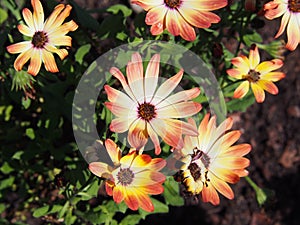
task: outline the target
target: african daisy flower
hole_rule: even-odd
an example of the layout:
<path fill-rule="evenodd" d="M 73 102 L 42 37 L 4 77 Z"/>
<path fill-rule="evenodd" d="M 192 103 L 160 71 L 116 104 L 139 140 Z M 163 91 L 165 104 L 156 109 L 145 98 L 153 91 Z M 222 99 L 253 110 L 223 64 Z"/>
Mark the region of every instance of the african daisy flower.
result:
<path fill-rule="evenodd" d="M 149 136 L 154 144 L 156 154 L 160 154 L 161 150 L 158 135 L 169 145 L 175 147 L 179 148 L 183 145 L 182 134 L 192 135 L 194 136 L 198 134 L 196 129 L 186 122 L 176 119 L 187 117 L 193 115 L 201 110 L 201 104 L 189 101 L 199 95 L 200 89 L 196 87 L 189 90 L 177 92 L 176 94 L 169 96 L 178 85 L 183 75 L 183 70 L 181 70 L 175 75 L 167 80 L 157 89 L 159 70 L 160 55 L 156 54 L 152 57 L 148 65 L 144 77 L 142 59 L 139 53 L 133 53 L 130 63 L 128 62 L 126 70 L 127 76 L 127 80 L 120 70 L 114 67 L 110 69 L 110 73 L 120 81 L 126 93 L 124 93 L 106 85 L 104 87 L 110 102 L 105 103 L 106 107 L 118 118 L 113 119 L 110 125 L 110 130 L 118 133 L 122 133 L 128 130 L 128 141 L 131 146 L 139 150 L 146 145 Z"/>
<path fill-rule="evenodd" d="M 234 183 L 238 182 L 240 178 L 248 175 L 248 171 L 244 169 L 249 165 L 249 159 L 242 157 L 251 151 L 251 146 L 248 144 L 244 144 L 232 145 L 239 139 L 241 132 L 236 130 L 230 131 L 233 123 L 231 118 L 228 118 L 217 127 L 216 124 L 216 117 L 214 116 L 210 118 L 210 114 L 206 114 L 198 129 L 199 135 L 198 137 L 185 136 L 184 142 L 184 146 L 181 152 L 184 157 L 182 160 L 183 164 L 179 173 L 181 177 L 182 182 L 186 188 L 187 192 L 193 195 L 201 194 L 203 202 L 210 202 L 214 205 L 218 205 L 220 201 L 218 193 L 219 192 L 229 199 L 234 199 L 234 194 L 228 183 Z M 189 122 L 193 127 L 197 128 L 195 121 L 190 118 Z"/>
<path fill-rule="evenodd" d="M 281 22 L 280 28 L 275 36 L 275 38 L 279 37 L 284 31 L 286 27 L 287 29 L 287 35 L 288 41 L 286 45 L 286 48 L 290 50 L 295 50 L 297 46 L 300 41 L 300 1 L 298 0 L 274 0 L 270 2 L 269 2 L 264 5 L 265 15 L 266 18 L 270 20 L 283 16 Z"/>
<path fill-rule="evenodd" d="M 196 39 L 196 35 L 194 27 L 202 28 L 206 28 L 210 27 L 212 23 L 217 23 L 220 21 L 220 17 L 210 11 L 214 10 L 219 9 L 227 5 L 227 0 L 197 0 L 199 1 L 191 0 L 131 0 L 132 3 L 140 5 L 144 10 L 148 11 L 145 21 L 146 25 L 151 25 L 151 30 L 150 30 L 153 35 L 157 35 L 162 33 L 166 29 L 174 36 L 180 35 L 184 39 L 188 41 L 192 41 Z"/>
<path fill-rule="evenodd" d="M 265 61 L 260 64 L 260 57 L 259 52 L 257 46 L 250 48 L 249 58 L 243 55 L 236 57 L 231 60 L 232 64 L 237 68 L 229 69 L 227 71 L 228 75 L 235 78 L 243 80 L 243 81 L 234 92 L 234 98 L 242 98 L 246 95 L 249 90 L 250 85 L 255 97 L 256 101 L 259 103 L 263 102 L 265 98 L 264 90 L 274 95 L 278 94 L 278 89 L 273 82 L 278 81 L 285 77 L 285 74 L 281 72 L 271 72 L 282 67 L 283 65 L 283 61 L 279 59 L 274 59 L 270 61 Z"/>
<path fill-rule="evenodd" d="M 46 70 L 54 73 L 59 71 L 56 64 L 53 53 L 59 54 L 60 59 L 64 59 L 68 54 L 67 49 L 59 49 L 55 46 L 71 46 L 71 37 L 65 35 L 70 31 L 74 31 L 77 29 L 78 25 L 72 20 L 63 24 L 64 20 L 68 17 L 72 8 L 70 5 L 58 4 L 52 13 L 44 23 L 44 13 L 42 5 L 39 0 L 30 0 L 33 7 L 33 15 L 27 7 L 23 9 L 22 13 L 26 24 L 19 24 L 18 29 L 22 34 L 31 38 L 31 41 L 25 41 L 11 45 L 7 47 L 8 52 L 13 54 L 22 53 L 15 59 L 14 66 L 17 71 L 21 70 L 26 62 L 30 59 L 30 63 L 28 69 L 28 73 L 35 76 L 39 72 L 42 62 L 44 63 Z"/>
<path fill-rule="evenodd" d="M 130 209 L 136 210 L 140 207 L 146 211 L 150 212 L 154 210 L 153 204 L 148 194 L 155 195 L 163 193 L 163 188 L 162 184 L 165 180 L 165 176 L 160 171 L 166 164 L 165 160 L 158 158 L 152 159 L 149 155 L 143 154 L 137 154 L 133 148 L 127 155 L 121 157 L 121 149 L 111 140 L 107 139 L 105 142 L 105 146 L 108 153 L 113 164 L 109 165 L 103 162 L 93 162 L 89 164 L 89 170 L 97 176 L 99 177 L 106 178 L 106 191 L 108 195 L 113 196 L 113 200 L 117 203 L 121 203 L 123 200 Z"/>

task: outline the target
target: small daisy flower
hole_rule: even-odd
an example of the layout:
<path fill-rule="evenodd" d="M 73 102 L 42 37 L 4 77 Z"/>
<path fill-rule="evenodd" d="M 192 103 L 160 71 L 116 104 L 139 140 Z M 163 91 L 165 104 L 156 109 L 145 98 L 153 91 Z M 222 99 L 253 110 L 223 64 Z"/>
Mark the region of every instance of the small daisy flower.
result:
<path fill-rule="evenodd" d="M 72 8 L 70 5 L 58 4 L 52 13 L 44 23 L 44 13 L 42 5 L 39 0 L 30 0 L 33 7 L 33 14 L 28 8 L 24 8 L 22 12 L 25 22 L 25 24 L 19 24 L 18 29 L 22 34 L 31 38 L 31 41 L 24 41 L 6 47 L 8 52 L 14 54 L 21 53 L 16 59 L 14 63 L 14 66 L 17 71 L 21 71 L 25 63 L 30 59 L 30 63 L 28 69 L 28 73 L 35 76 L 37 75 L 41 67 L 43 61 L 46 70 L 53 73 L 59 71 L 54 58 L 53 53 L 56 53 L 63 60 L 68 54 L 67 50 L 57 48 L 57 46 L 71 46 L 71 37 L 65 35 L 70 31 L 75 31 L 79 26 L 72 20 L 63 24 L 64 20 L 68 17 Z"/>
<path fill-rule="evenodd" d="M 124 201 L 129 208 L 136 211 L 139 207 L 146 211 L 151 212 L 155 209 L 149 195 L 155 195 L 163 193 L 163 188 L 162 184 L 165 180 L 165 176 L 160 171 L 166 164 L 165 160 L 158 158 L 152 159 L 149 155 L 143 154 L 139 154 L 133 149 L 126 155 L 122 157 L 120 148 L 111 140 L 107 139 L 105 142 L 105 147 L 113 164 L 112 165 L 102 162 L 93 162 L 89 164 L 89 170 L 98 177 L 106 178 L 106 191 L 108 195 L 112 196 L 114 201 L 117 203 Z"/>
<path fill-rule="evenodd" d="M 170 95 L 178 85 L 183 75 L 183 70 L 181 70 L 175 75 L 164 82 L 157 88 L 158 83 L 160 56 L 156 54 L 152 57 L 148 65 L 144 77 L 142 59 L 138 53 L 134 53 L 126 68 L 127 80 L 118 68 L 111 68 L 110 73 L 120 81 L 124 89 L 125 93 L 117 90 L 107 85 L 104 86 L 109 102 L 105 103 L 106 107 L 118 118 L 113 119 L 110 125 L 110 130 L 118 133 L 122 133 L 128 130 L 128 141 L 131 146 L 139 150 L 146 145 L 149 137 L 154 144 L 156 155 L 161 152 L 160 144 L 158 136 L 162 138 L 164 142 L 173 147 L 179 148 L 183 146 L 182 134 L 185 134 L 194 136 L 198 135 L 197 130 L 188 123 L 177 119 L 192 116 L 201 110 L 201 104 L 189 100 L 198 96 L 201 90 L 197 87 Z"/>
<path fill-rule="evenodd" d="M 298 0 L 274 0 L 269 2 L 264 5 L 265 15 L 266 18 L 270 20 L 277 18 L 282 16 L 280 28 L 275 36 L 275 38 L 279 37 L 284 31 L 287 27 L 287 35 L 288 41 L 286 45 L 286 48 L 292 51 L 296 49 L 300 41 L 300 1 Z"/>
<path fill-rule="evenodd" d="M 232 77 L 239 79 L 244 80 L 238 87 L 234 92 L 234 98 L 242 98 L 246 95 L 249 90 L 250 85 L 255 97 L 255 98 L 258 103 L 262 103 L 265 99 L 265 91 L 269 92 L 269 93 L 274 95 L 278 94 L 278 89 L 273 82 L 279 81 L 285 77 L 285 74 L 282 72 L 273 72 L 283 66 L 283 61 L 279 59 L 274 59 L 270 61 L 265 61 L 260 64 L 260 57 L 259 52 L 257 46 L 252 46 L 251 50 L 250 48 L 249 58 L 243 55 L 236 57 L 231 60 L 232 64 L 237 68 L 229 69 L 227 70 L 227 74 Z"/>
<path fill-rule="evenodd" d="M 234 183 L 238 182 L 240 178 L 248 175 L 248 171 L 244 169 L 249 166 L 249 159 L 242 157 L 251 151 L 251 146 L 248 144 L 244 144 L 232 145 L 239 139 L 241 132 L 236 130 L 230 131 L 233 123 L 231 118 L 228 118 L 217 127 L 216 124 L 216 117 L 214 116 L 210 118 L 210 114 L 206 114 L 198 129 L 199 133 L 198 137 L 185 136 L 183 149 L 181 151 L 183 158 L 181 161 L 183 164 L 179 173 L 181 177 L 181 180 L 185 187 L 187 192 L 193 195 L 201 194 L 203 202 L 210 202 L 214 205 L 218 205 L 220 201 L 218 192 L 230 199 L 234 199 L 234 194 L 228 183 Z M 195 121 L 190 118 L 189 123 L 195 127 L 197 127 Z"/>
<path fill-rule="evenodd" d="M 220 21 L 220 17 L 210 11 L 219 9 L 227 5 L 227 0 L 197 0 L 199 1 L 191 0 L 131 0 L 131 3 L 137 4 L 143 8 L 144 10 L 148 11 L 145 21 L 147 25 L 151 25 L 151 30 L 150 30 L 153 35 L 157 35 L 162 33 L 166 29 L 174 36 L 180 35 L 184 39 L 188 41 L 192 41 L 196 39 L 196 35 L 194 27 L 202 28 L 206 28 L 210 27 L 212 23 L 217 23 Z"/>

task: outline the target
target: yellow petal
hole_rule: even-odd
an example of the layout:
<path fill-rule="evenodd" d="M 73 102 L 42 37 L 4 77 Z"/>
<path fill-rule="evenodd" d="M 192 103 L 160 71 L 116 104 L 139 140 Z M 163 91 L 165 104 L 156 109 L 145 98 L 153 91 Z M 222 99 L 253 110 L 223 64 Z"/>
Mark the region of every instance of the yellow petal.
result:
<path fill-rule="evenodd" d="M 34 10 L 33 13 L 33 19 L 36 30 L 37 31 L 41 31 L 43 30 L 44 18 L 44 13 L 42 5 L 40 1 L 38 0 L 31 0 L 31 4 L 32 4 Z"/>

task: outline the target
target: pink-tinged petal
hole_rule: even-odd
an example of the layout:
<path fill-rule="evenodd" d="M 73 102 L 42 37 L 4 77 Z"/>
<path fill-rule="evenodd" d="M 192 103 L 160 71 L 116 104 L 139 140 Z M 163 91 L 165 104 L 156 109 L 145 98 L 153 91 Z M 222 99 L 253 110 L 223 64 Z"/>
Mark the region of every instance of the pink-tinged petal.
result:
<path fill-rule="evenodd" d="M 114 185 L 112 185 L 110 181 L 106 181 L 105 184 L 106 193 L 110 196 L 113 196 L 113 189 Z"/>
<path fill-rule="evenodd" d="M 110 102 L 106 102 L 104 103 L 105 105 L 115 116 L 123 118 L 128 118 L 128 119 L 133 117 L 133 113 L 134 113 L 131 108 L 129 108 L 121 106 L 117 103 Z"/>
<path fill-rule="evenodd" d="M 231 170 L 240 177 L 244 177 L 249 175 L 249 172 L 247 170 L 243 169 L 239 170 Z"/>
<path fill-rule="evenodd" d="M 69 48 L 72 44 L 72 38 L 70 36 L 66 36 L 52 37 L 53 36 L 49 37 L 49 42 L 54 45 L 57 46 L 69 46 Z"/>
<path fill-rule="evenodd" d="M 249 159 L 241 157 L 223 157 L 223 153 L 222 156 L 221 156 L 214 160 L 214 164 L 218 165 L 220 167 L 228 169 L 243 169 L 249 166 L 250 164 L 250 163 Z"/>
<path fill-rule="evenodd" d="M 137 197 L 138 197 L 139 205 L 142 209 L 148 212 L 153 212 L 154 210 L 154 206 L 150 198 L 147 194 L 138 194 Z"/>
<path fill-rule="evenodd" d="M 279 59 L 274 59 L 270 61 L 266 61 L 261 63 L 256 67 L 256 71 L 260 73 L 261 75 L 262 78 L 263 76 L 263 75 L 270 72 L 271 71 L 281 68 L 283 65 L 283 61 Z"/>
<path fill-rule="evenodd" d="M 145 74 L 144 84 L 145 90 L 145 100 L 146 102 L 150 102 L 154 95 L 154 93 L 156 89 L 158 80 L 159 72 L 160 55 L 159 54 L 155 54 L 151 59 L 147 67 Z"/>
<path fill-rule="evenodd" d="M 173 35 L 176 36 L 180 35 L 180 27 L 178 26 L 179 22 L 179 18 L 177 17 L 181 17 L 177 10 L 168 10 L 166 14 L 165 21 L 167 30 Z"/>
<path fill-rule="evenodd" d="M 197 9 L 200 11 L 211 11 L 219 9 L 226 6 L 227 4 L 227 0 L 205 0 L 197 1 L 191 0 L 193 1 L 182 1 L 182 7 L 189 9 Z"/>
<path fill-rule="evenodd" d="M 149 169 L 153 170 L 158 171 L 162 169 L 166 166 L 166 161 L 164 159 L 160 158 L 156 158 L 152 159 L 152 160 L 148 166 Z"/>
<path fill-rule="evenodd" d="M 42 51 L 44 50 L 37 49 L 33 49 L 31 57 L 30 62 L 28 69 L 28 73 L 34 76 L 37 75 L 40 70 L 42 62 Z"/>
<path fill-rule="evenodd" d="M 286 45 L 286 48 L 292 51 L 296 49 L 300 41 L 300 20 L 298 17 L 300 16 L 297 14 L 292 14 L 288 23 L 287 28 L 287 33 L 288 41 Z"/>
<path fill-rule="evenodd" d="M 249 72 L 250 68 L 250 64 L 249 60 L 246 56 L 242 55 L 241 56 L 233 58 L 231 61 L 232 64 L 237 67 L 238 70 L 243 74 L 247 74 Z"/>
<path fill-rule="evenodd" d="M 215 14 L 210 12 L 200 11 L 196 9 L 186 9 L 182 7 L 182 8 L 179 9 L 179 11 L 186 21 L 192 25 L 199 28 L 207 28 L 211 26 L 211 23 L 217 23 L 220 21 L 220 17 Z"/>
<path fill-rule="evenodd" d="M 291 14 L 288 10 L 283 16 L 281 20 L 281 24 L 279 29 L 276 35 L 275 34 L 275 38 L 278 38 L 284 31 L 286 27 L 289 22 L 291 15 Z"/>
<path fill-rule="evenodd" d="M 42 58 L 43 63 L 44 61 L 45 69 L 48 71 L 54 73 L 59 71 L 56 64 L 53 54 L 45 50 L 43 50 L 42 52 L 41 50 Z"/>
<path fill-rule="evenodd" d="M 8 52 L 12 54 L 15 54 L 23 52 L 23 53 L 33 47 L 32 46 L 32 45 L 30 41 L 25 41 L 21 42 L 14 44 L 11 45 L 6 47 Z M 23 66 L 25 63 L 27 62 L 23 63 Z"/>
<path fill-rule="evenodd" d="M 116 185 L 113 189 L 113 200 L 117 203 L 121 203 L 124 199 L 124 198 L 128 197 L 125 195 L 127 194 L 126 191 L 126 187 L 124 187 L 121 185 Z"/>
<path fill-rule="evenodd" d="M 166 118 L 183 118 L 194 115 L 200 111 L 202 107 L 200 103 L 192 102 L 179 102 L 181 103 L 176 103 L 172 105 L 166 106 L 162 108 L 156 109 L 157 117 L 161 119 Z"/>
<path fill-rule="evenodd" d="M 107 179 L 111 177 L 111 172 L 112 168 L 107 164 L 102 162 L 93 162 L 89 164 L 89 170 L 94 174 L 99 177 L 105 178 Z"/>
<path fill-rule="evenodd" d="M 137 197 L 134 191 L 130 189 L 130 191 L 127 187 L 126 194 L 126 195 L 124 199 L 125 202 L 129 209 L 130 208 L 132 210 L 137 210 L 139 206 L 139 202 Z"/>
<path fill-rule="evenodd" d="M 149 123 L 149 126 L 147 127 L 149 136 L 154 145 L 155 150 L 155 154 L 158 155 L 160 154 L 161 150 L 160 143 L 157 135 Z"/>
<path fill-rule="evenodd" d="M 18 71 L 22 70 L 22 69 L 24 65 L 31 57 L 31 56 L 33 49 L 30 49 L 26 51 L 21 53 L 16 59 L 14 63 L 14 68 Z"/>
<path fill-rule="evenodd" d="M 110 124 L 110 127 L 109 127 L 111 131 L 118 133 L 122 133 L 128 130 L 129 128 L 129 127 L 135 119 L 136 118 L 130 118 L 132 119 L 126 118 L 116 118 L 112 120 Z"/>
<path fill-rule="evenodd" d="M 232 68 L 234 69 L 227 69 L 226 71 L 228 75 L 234 78 L 238 79 L 242 79 L 243 75 L 244 75 L 246 74 L 242 74 L 240 70 L 236 68 Z"/>
<path fill-rule="evenodd" d="M 249 89 L 249 82 L 247 81 L 243 81 L 234 92 L 234 93 L 233 97 L 236 98 L 242 98 L 248 93 Z"/>
<path fill-rule="evenodd" d="M 225 151 L 222 155 L 222 157 L 241 157 L 247 154 L 251 151 L 251 145 L 249 144 L 238 144 L 240 145 L 235 145 L 228 148 L 227 151 Z"/>
<path fill-rule="evenodd" d="M 132 4 L 136 4 L 142 7 L 143 9 L 147 11 L 157 6 L 164 5 L 164 0 L 155 0 L 157 1 L 149 0 L 131 0 L 131 1 Z"/>
<path fill-rule="evenodd" d="M 251 87 L 254 94 L 255 98 L 258 103 L 262 103 L 264 101 L 265 97 L 265 93 L 263 89 L 259 85 L 255 83 L 251 83 Z"/>
<path fill-rule="evenodd" d="M 44 18 L 44 13 L 42 5 L 40 1 L 38 0 L 31 0 L 31 4 L 32 4 L 34 10 L 33 13 L 33 18 L 36 30 L 38 31 L 42 31 L 43 30 Z"/>
<path fill-rule="evenodd" d="M 196 87 L 191 89 L 178 92 L 168 97 L 163 101 L 156 106 L 158 109 L 166 106 L 178 103 L 183 101 L 187 101 L 197 97 L 200 93 L 200 88 Z"/>
<path fill-rule="evenodd" d="M 44 29 L 46 32 L 50 30 L 50 28 L 52 29 L 56 29 L 57 27 L 58 26 L 54 27 L 53 24 L 53 23 L 58 22 L 57 17 L 62 11 L 65 7 L 65 5 L 64 4 L 60 4 L 56 6 L 50 16 L 46 19 Z M 63 21 L 59 24 L 60 25 L 61 25 Z"/>
<path fill-rule="evenodd" d="M 34 35 L 35 31 L 36 30 L 31 29 L 27 26 L 23 24 L 19 24 L 17 27 L 20 32 L 21 33 L 26 36 L 32 37 Z"/>
<path fill-rule="evenodd" d="M 131 99 L 135 99 L 136 100 L 134 95 L 133 94 L 129 86 L 128 85 L 127 81 L 124 76 L 122 72 L 117 68 L 116 67 L 112 67 L 109 72 L 116 78 L 121 82 L 122 86 L 125 91 L 130 97 Z"/>
<path fill-rule="evenodd" d="M 277 92 L 279 92 L 277 87 L 273 82 L 264 80 L 259 80 L 257 83 L 257 85 L 261 87 L 263 89 L 271 94 L 275 95 L 279 93 Z"/>
<path fill-rule="evenodd" d="M 147 130 L 146 123 L 145 121 L 141 119 L 137 119 L 129 128 L 128 137 L 128 141 L 130 145 L 138 150 L 144 146 L 145 146 L 148 140 L 148 135 L 149 137 Z"/>
<path fill-rule="evenodd" d="M 152 25 L 150 29 L 151 34 L 153 35 L 157 35 L 161 34 L 164 30 L 164 27 L 162 23 L 160 22 L 157 23 Z"/>
<path fill-rule="evenodd" d="M 257 45 L 256 47 L 255 45 L 253 50 L 253 47 L 251 47 L 249 54 L 249 61 L 250 69 L 252 69 L 252 70 L 256 68 L 260 61 L 260 57 L 258 49 Z"/>
<path fill-rule="evenodd" d="M 122 92 L 109 86 L 110 85 L 105 85 L 104 87 L 106 94 L 107 92 L 108 100 L 110 101 L 117 104 L 122 107 L 127 108 L 132 110 L 132 109 L 137 107 L 137 103 L 135 102 L 125 94 Z"/>
<path fill-rule="evenodd" d="M 180 36 L 184 39 L 188 41 L 194 41 L 196 38 L 196 34 L 194 29 L 185 19 L 180 16 L 178 18 L 178 24 L 180 31 Z"/>
<path fill-rule="evenodd" d="M 144 94 L 144 85 L 143 72 L 143 68 L 142 59 L 139 53 L 134 53 L 130 62 L 129 61 L 126 68 L 127 80 L 128 78 L 128 83 L 133 94 L 134 94 L 135 98 L 139 103 L 143 103 L 145 101 Z"/>
<path fill-rule="evenodd" d="M 213 186 L 209 184 L 207 187 L 204 184 L 203 187 L 201 194 L 203 202 L 210 202 L 214 205 L 218 205 L 220 204 L 220 200 L 217 192 Z"/>
<path fill-rule="evenodd" d="M 37 30 L 36 30 L 33 20 L 33 16 L 31 12 L 28 8 L 24 8 L 22 11 L 22 14 L 26 24 L 27 24 L 29 28 L 35 31 L 39 31 Z"/>
<path fill-rule="evenodd" d="M 217 178 L 211 178 L 210 181 L 216 190 L 222 194 L 222 195 L 231 200 L 232 199 L 234 198 L 234 194 L 232 190 L 228 184 L 222 180 L 221 180 Z"/>
<path fill-rule="evenodd" d="M 168 10 L 164 5 L 160 5 L 160 6 L 155 7 L 150 10 L 147 14 L 145 19 L 145 23 L 148 25 L 153 25 L 159 23 L 163 24 L 164 19 Z"/>
<path fill-rule="evenodd" d="M 156 105 L 160 103 L 162 101 L 168 96 L 169 96 L 172 91 L 177 87 L 182 78 L 183 74 L 183 70 L 181 69 L 178 73 L 167 80 L 159 87 L 155 94 L 155 98 L 153 99 L 152 103 Z"/>
<path fill-rule="evenodd" d="M 264 74 L 260 76 L 261 80 L 266 80 L 275 82 L 280 80 L 284 78 L 285 78 L 285 74 L 282 72 L 270 72 L 265 74 Z"/>
<path fill-rule="evenodd" d="M 157 184 L 162 184 L 165 180 L 166 178 L 164 174 L 163 173 L 151 170 L 145 170 L 143 171 L 135 174 L 135 178 L 133 182 L 134 182 L 133 185 L 137 187 L 143 187 L 148 185 Z"/>
<path fill-rule="evenodd" d="M 105 142 L 105 147 L 111 159 L 114 164 L 115 165 L 119 165 L 121 156 L 121 151 L 120 149 L 115 142 L 110 139 L 106 139 Z"/>
<path fill-rule="evenodd" d="M 272 20 L 281 16 L 287 11 L 287 5 L 285 4 L 280 4 L 279 2 L 271 1 L 264 5 L 265 14 L 264 15 L 267 19 Z"/>

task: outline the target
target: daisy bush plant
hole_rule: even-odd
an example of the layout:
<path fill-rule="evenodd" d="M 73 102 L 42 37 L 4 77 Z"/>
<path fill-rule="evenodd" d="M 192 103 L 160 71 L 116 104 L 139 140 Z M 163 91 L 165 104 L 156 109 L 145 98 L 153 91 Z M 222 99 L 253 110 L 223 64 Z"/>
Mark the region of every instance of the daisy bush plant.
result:
<path fill-rule="evenodd" d="M 28 224 L 34 220 L 39 224 L 150 224 L 150 214 L 166 213 L 175 208 L 182 209 L 192 202 L 199 207 L 223 205 L 230 201 L 237 201 L 235 197 L 244 194 L 235 187 L 238 181 L 259 200 L 258 207 L 268 202 L 270 196 L 251 179 L 257 165 L 251 161 L 251 154 L 255 154 L 255 146 L 243 138 L 244 127 L 238 127 L 233 118 L 247 112 L 247 107 L 258 103 L 262 104 L 281 93 L 280 84 L 286 76 L 284 69 L 285 52 L 297 50 L 300 39 L 300 2 L 295 0 L 254 1 L 250 0 L 235 1 L 219 0 L 169 0 L 91 1 L 93 6 L 78 0 L 24 0 L 20 1 L 2 0 L 0 4 L 0 138 L 1 142 L 0 161 L 0 202 L 1 224 Z M 261 28 L 274 19 L 278 19 L 278 32 L 266 38 L 261 35 Z M 206 222 L 202 217 L 199 222 Z"/>

